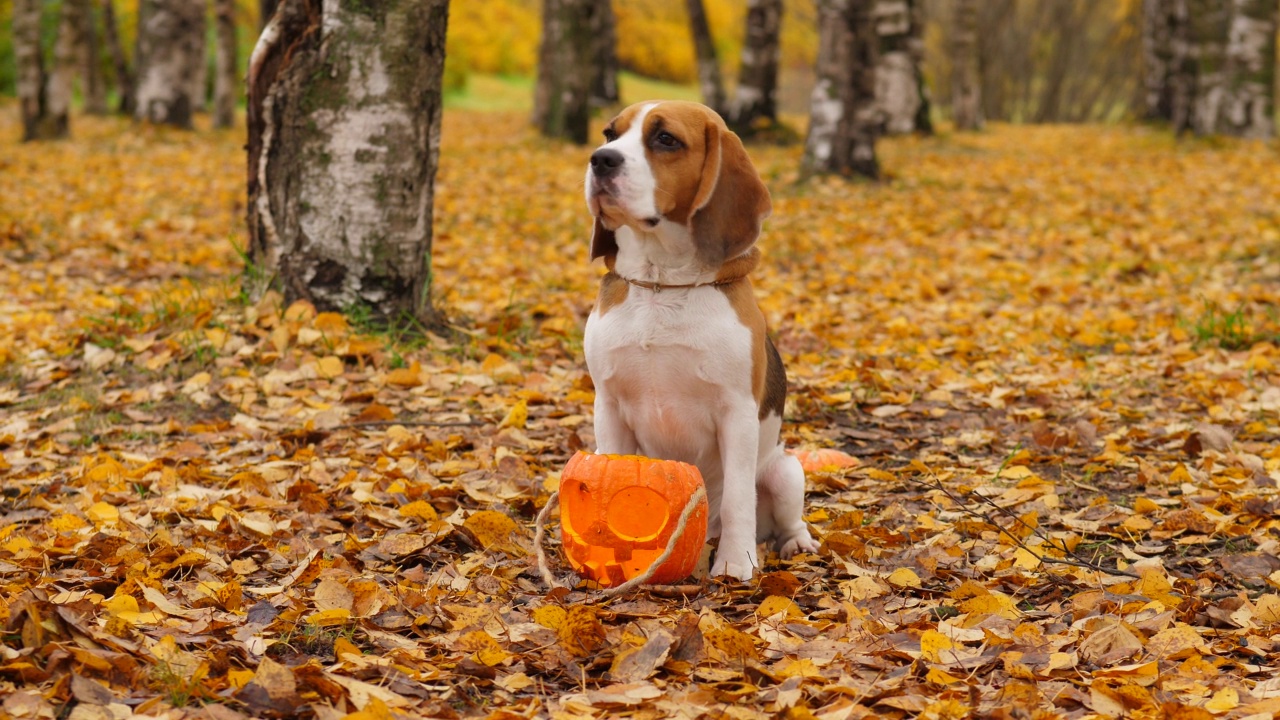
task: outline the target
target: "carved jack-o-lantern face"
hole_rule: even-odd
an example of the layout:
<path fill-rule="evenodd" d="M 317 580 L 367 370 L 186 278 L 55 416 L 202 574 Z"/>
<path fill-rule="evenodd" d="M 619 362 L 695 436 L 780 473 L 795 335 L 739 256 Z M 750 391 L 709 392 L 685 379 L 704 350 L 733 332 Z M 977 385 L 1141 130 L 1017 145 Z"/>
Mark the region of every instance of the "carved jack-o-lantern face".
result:
<path fill-rule="evenodd" d="M 664 551 L 688 501 L 703 482 L 697 468 L 689 464 L 634 456 L 605 455 L 577 452 L 563 470 L 560 487 L 561 533 L 565 553 L 573 569 L 581 576 L 609 588 L 643 573 Z M 672 583 L 693 573 L 706 538 L 707 501 L 701 498 L 671 556 L 649 580 L 654 583 Z"/>

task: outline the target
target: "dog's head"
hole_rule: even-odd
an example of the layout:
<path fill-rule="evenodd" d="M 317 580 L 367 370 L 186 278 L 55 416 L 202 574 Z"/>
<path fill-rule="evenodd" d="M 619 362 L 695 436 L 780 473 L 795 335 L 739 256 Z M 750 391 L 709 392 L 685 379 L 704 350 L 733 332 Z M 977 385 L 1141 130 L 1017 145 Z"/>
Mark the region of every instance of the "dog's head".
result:
<path fill-rule="evenodd" d="M 769 195 L 739 139 L 714 111 L 698 103 L 667 101 L 635 104 L 625 109 L 610 122 L 605 131 L 606 142 L 592 154 L 586 177 L 586 200 L 595 220 L 591 249 L 591 259 L 618 253 L 614 231 L 625 225 L 639 233 L 652 232 L 666 221 L 686 228 L 699 260 L 711 269 L 749 249 L 758 238 L 762 222 L 772 210 Z"/>

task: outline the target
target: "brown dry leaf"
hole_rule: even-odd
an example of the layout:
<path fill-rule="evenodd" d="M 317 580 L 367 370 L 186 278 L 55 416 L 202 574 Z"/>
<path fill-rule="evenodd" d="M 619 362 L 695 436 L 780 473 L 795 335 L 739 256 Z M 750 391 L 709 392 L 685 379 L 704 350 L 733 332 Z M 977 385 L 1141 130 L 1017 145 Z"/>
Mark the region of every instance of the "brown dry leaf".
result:
<path fill-rule="evenodd" d="M 1080 643 L 1079 652 L 1082 658 L 1096 665 L 1103 666 L 1111 664 L 1123 659 L 1131 658 L 1142 652 L 1144 648 L 1142 640 L 1119 621 L 1111 621 L 1105 623 L 1088 637 Z"/>
<path fill-rule="evenodd" d="M 268 658 L 263 658 L 254 673 L 251 681 L 236 693 L 237 699 L 244 703 L 255 713 L 290 714 L 303 700 L 297 695 L 297 684 L 292 670 Z"/>
<path fill-rule="evenodd" d="M 400 368 L 392 370 L 386 374 L 386 382 L 390 385 L 407 388 L 417 387 L 422 384 L 421 371 L 421 365 L 415 361 L 407 368 Z"/>
<path fill-rule="evenodd" d="M 568 608 L 566 616 L 556 632 L 560 645 L 575 657 L 586 657 L 592 655 L 602 647 L 605 641 L 606 633 L 604 626 L 600 623 L 595 610 L 589 606 L 575 605 Z"/>
<path fill-rule="evenodd" d="M 518 542 L 524 535 L 524 530 L 507 515 L 497 511 L 484 510 L 471 514 L 464 522 L 463 527 L 473 535 L 483 548 L 505 552 L 517 556 L 526 554 L 525 550 Z"/>
<path fill-rule="evenodd" d="M 616 655 L 610 669 L 610 675 L 616 682 L 633 683 L 645 680 L 652 676 L 665 661 L 674 642 L 674 638 L 664 631 L 654 633 L 642 646 L 629 648 Z"/>

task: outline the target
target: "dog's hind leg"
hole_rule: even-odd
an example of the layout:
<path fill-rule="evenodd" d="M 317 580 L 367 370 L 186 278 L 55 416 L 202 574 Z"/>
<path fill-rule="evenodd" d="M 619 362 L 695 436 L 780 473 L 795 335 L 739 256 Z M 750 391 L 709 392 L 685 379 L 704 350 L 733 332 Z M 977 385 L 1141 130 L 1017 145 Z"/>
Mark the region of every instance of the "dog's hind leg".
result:
<path fill-rule="evenodd" d="M 805 480 L 804 472 L 798 459 L 788 453 L 779 445 L 761 468 L 757 477 L 758 498 L 757 515 L 760 522 L 758 529 L 762 540 L 771 538 L 781 557 L 788 558 L 799 552 L 816 552 L 819 546 L 811 536 L 803 519 Z"/>

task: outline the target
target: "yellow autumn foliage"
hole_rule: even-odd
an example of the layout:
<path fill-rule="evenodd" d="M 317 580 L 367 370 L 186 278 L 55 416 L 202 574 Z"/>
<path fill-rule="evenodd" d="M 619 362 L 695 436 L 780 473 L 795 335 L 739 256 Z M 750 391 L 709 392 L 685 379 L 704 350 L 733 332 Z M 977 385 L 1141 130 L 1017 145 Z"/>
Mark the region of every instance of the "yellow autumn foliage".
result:
<path fill-rule="evenodd" d="M 538 0 L 488 0 L 482 3 L 452 3 L 450 10 L 447 53 L 449 67 L 447 82 L 457 88 L 458 77 L 471 72 L 523 76 L 535 75 L 541 30 L 541 6 Z M 672 0 L 630 0 L 614 3 L 617 25 L 617 54 L 623 68 L 644 76 L 676 82 L 693 82 L 697 73 L 687 14 L 683 4 Z M 741 50 L 746 12 L 746 0 L 703 0 L 723 72 L 728 80 L 736 74 Z M 782 46 L 784 66 L 811 65 L 817 45 L 816 17 L 812 0 L 787 4 L 784 16 Z"/>

